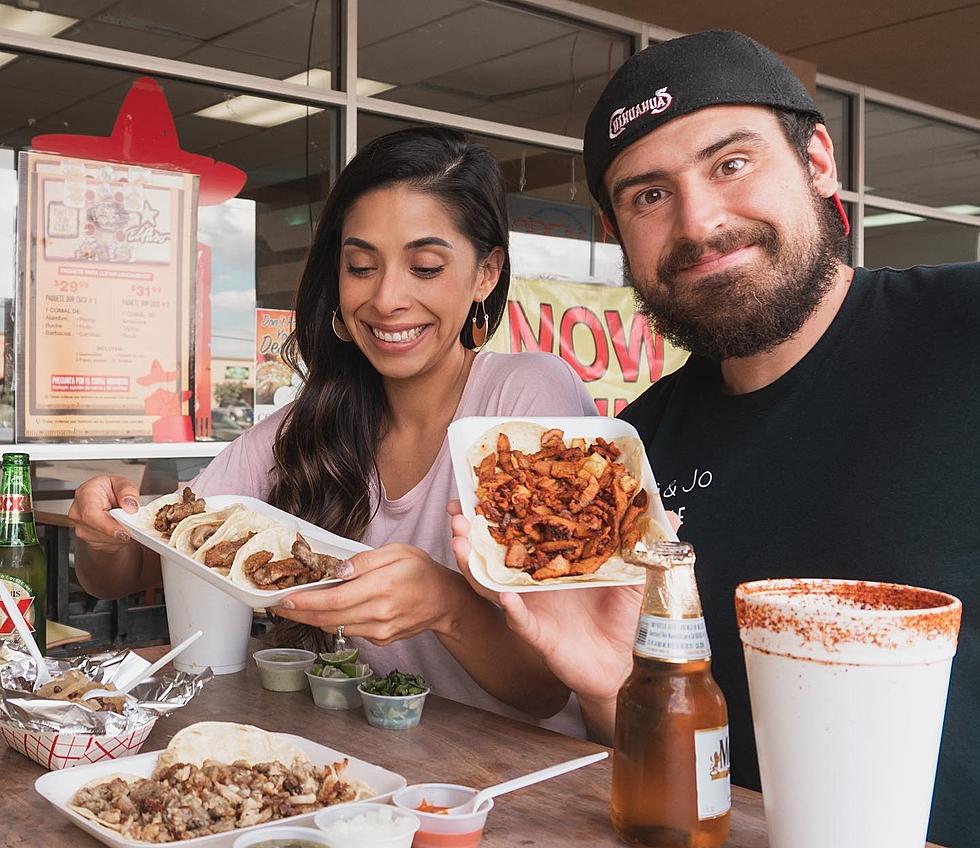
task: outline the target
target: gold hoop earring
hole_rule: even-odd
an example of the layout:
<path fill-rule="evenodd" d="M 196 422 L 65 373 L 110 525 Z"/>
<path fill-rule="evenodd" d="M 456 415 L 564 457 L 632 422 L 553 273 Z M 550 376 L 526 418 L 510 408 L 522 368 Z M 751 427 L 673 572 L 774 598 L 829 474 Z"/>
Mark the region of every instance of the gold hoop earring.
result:
<path fill-rule="evenodd" d="M 338 309 L 334 310 L 332 317 L 332 328 L 336 337 L 342 341 L 347 342 L 352 342 L 353 338 L 342 319 L 342 317 L 338 323 Z"/>
<path fill-rule="evenodd" d="M 475 303 L 474 313 L 472 318 L 471 335 L 475 349 L 480 349 L 485 345 L 488 337 L 489 326 L 489 322 L 484 301 L 479 301 Z M 478 324 L 478 313 L 482 310 L 482 326 Z"/>

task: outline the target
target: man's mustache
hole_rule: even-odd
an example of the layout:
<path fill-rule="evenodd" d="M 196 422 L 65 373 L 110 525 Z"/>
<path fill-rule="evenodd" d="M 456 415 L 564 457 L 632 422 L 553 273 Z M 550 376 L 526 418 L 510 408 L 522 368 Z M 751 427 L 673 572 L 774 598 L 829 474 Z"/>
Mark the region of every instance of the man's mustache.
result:
<path fill-rule="evenodd" d="M 695 242 L 687 240 L 680 241 L 658 265 L 658 275 L 661 280 L 672 281 L 679 272 L 698 263 L 706 256 L 717 254 L 723 255 L 747 246 L 758 245 L 770 256 L 777 255 L 779 248 L 779 237 L 775 229 L 769 224 L 759 223 L 754 225 L 723 231 L 716 236 L 701 242 Z"/>

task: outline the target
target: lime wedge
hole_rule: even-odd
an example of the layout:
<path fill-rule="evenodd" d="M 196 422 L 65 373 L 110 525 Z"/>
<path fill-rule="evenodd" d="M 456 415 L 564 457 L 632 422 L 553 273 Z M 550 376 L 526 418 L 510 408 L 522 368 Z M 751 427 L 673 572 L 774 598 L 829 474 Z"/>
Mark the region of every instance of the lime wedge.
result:
<path fill-rule="evenodd" d="M 348 679 L 348 675 L 338 668 L 327 666 L 322 668 L 319 675 L 320 676 L 326 679 Z"/>
<path fill-rule="evenodd" d="M 343 663 L 338 668 L 349 678 L 359 677 L 364 675 L 370 673 L 370 669 L 368 665 L 364 663 Z"/>
<path fill-rule="evenodd" d="M 355 663 L 358 657 L 359 649 L 356 647 L 335 652 L 325 652 L 319 654 L 319 661 L 329 666 L 338 667 L 343 664 Z"/>

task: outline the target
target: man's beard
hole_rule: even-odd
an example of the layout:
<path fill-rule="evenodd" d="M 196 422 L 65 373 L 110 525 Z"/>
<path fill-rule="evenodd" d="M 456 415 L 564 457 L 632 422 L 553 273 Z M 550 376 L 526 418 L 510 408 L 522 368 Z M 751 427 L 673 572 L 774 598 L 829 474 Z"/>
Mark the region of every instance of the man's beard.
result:
<path fill-rule="evenodd" d="M 624 253 L 624 279 L 633 286 L 639 310 L 649 318 L 657 332 L 676 345 L 702 357 L 718 361 L 768 352 L 796 334 L 814 312 L 834 282 L 842 236 L 838 214 L 832 205 L 814 193 L 817 226 L 815 235 L 807 241 L 786 242 L 770 224 L 758 222 L 722 234 L 703 243 L 681 242 L 658 264 L 656 281 L 635 281 Z M 708 275 L 689 283 L 677 282 L 677 273 L 712 253 L 723 254 L 753 244 L 764 254 L 763 262 Z"/>

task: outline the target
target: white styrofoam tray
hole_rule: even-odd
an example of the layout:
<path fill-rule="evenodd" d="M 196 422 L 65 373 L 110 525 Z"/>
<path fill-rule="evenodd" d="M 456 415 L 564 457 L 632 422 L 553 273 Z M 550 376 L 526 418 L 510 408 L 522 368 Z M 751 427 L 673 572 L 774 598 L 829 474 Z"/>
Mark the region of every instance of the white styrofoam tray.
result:
<path fill-rule="evenodd" d="M 114 848 L 143 848 L 149 843 L 122 838 L 120 834 L 85 817 L 71 808 L 68 803 L 77 790 L 89 783 L 116 774 L 150 777 L 162 751 L 156 751 L 130 757 L 121 762 L 109 761 L 46 773 L 35 781 L 35 790 L 73 823 L 103 843 Z M 378 794 L 362 801 L 384 802 L 396 791 L 407 785 L 403 776 L 301 737 L 289 734 L 275 734 L 302 749 L 318 767 L 348 757 L 349 764 L 345 774 L 365 781 Z M 215 848 L 227 848 L 243 833 L 255 831 L 260 828 L 281 825 L 307 825 L 312 827 L 316 811 L 229 832 L 180 841 L 179 846 Z"/>
<path fill-rule="evenodd" d="M 138 525 L 135 520 L 137 513 L 130 514 L 116 507 L 109 513 L 123 525 L 134 539 L 155 551 L 166 561 L 197 575 L 212 585 L 254 608 L 277 606 L 286 596 L 300 591 L 321 588 L 341 581 L 335 580 L 310 583 L 279 590 L 263 590 L 238 584 L 187 555 L 179 552 L 158 535 Z M 247 509 L 269 516 L 281 525 L 301 533 L 308 541 L 314 551 L 345 559 L 356 553 L 371 549 L 366 545 L 337 535 L 252 497 L 235 495 L 205 496 L 208 511 L 219 510 L 239 502 Z"/>
<path fill-rule="evenodd" d="M 619 419 L 596 416 L 574 417 L 506 417 L 466 417 L 458 419 L 449 425 L 448 434 L 452 462 L 463 514 L 471 522 L 475 516 L 476 498 L 476 477 L 467 456 L 470 450 L 487 431 L 506 422 L 525 421 L 550 429 L 555 428 L 563 430 L 566 442 L 574 438 L 583 438 L 590 441 L 600 436 L 610 442 L 623 437 L 640 438 L 632 424 Z M 496 592 L 525 592 L 596 588 L 606 586 L 639 585 L 645 581 L 642 577 L 632 580 L 601 580 L 533 585 L 507 585 L 498 582 L 488 575 L 483 557 L 472 548 L 468 563 L 473 577 L 482 585 Z M 651 497 L 647 513 L 662 527 L 669 538 L 676 539 L 659 496 L 659 490 L 647 457 L 644 451 L 642 485 Z"/>

